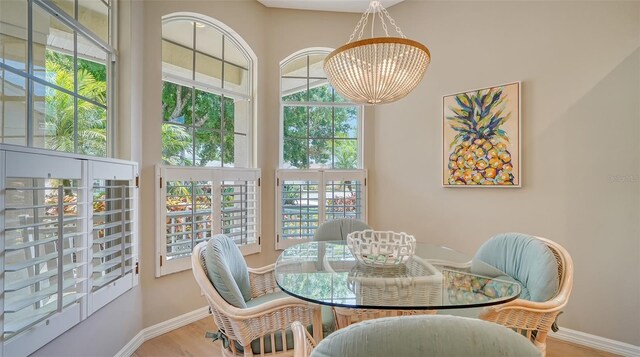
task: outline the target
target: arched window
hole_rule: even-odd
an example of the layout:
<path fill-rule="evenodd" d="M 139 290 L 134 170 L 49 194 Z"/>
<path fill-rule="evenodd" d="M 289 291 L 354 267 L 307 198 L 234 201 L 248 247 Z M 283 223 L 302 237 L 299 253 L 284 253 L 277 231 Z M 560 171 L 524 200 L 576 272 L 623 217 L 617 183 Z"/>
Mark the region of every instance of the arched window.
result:
<path fill-rule="evenodd" d="M 312 238 L 318 226 L 325 221 L 346 217 L 366 221 L 366 172 L 363 168 L 362 151 L 362 106 L 347 101 L 336 92 L 328 82 L 323 67 L 325 58 L 332 50 L 323 48 L 304 49 L 293 54 L 281 62 L 280 69 L 281 78 L 280 91 L 281 115 L 280 168 L 277 172 L 277 187 L 276 210 L 278 214 L 276 237 L 276 247 L 281 249 L 306 239 Z"/>
<path fill-rule="evenodd" d="M 181 13 L 164 16 L 162 27 L 162 158 L 164 164 L 157 168 L 160 184 L 157 201 L 159 229 L 156 268 L 157 276 L 189 269 L 191 252 L 196 244 L 207 240 L 216 234 L 224 234 L 235 240 L 244 254 L 260 252 L 260 170 L 253 168 L 253 103 L 254 89 L 253 76 L 256 59 L 250 48 L 233 30 L 216 20 L 196 14 Z"/>
<path fill-rule="evenodd" d="M 251 167 L 251 157 L 253 112 L 251 102 L 253 91 L 252 81 L 254 60 L 251 52 L 233 32 L 222 24 L 212 19 L 183 15 L 172 15 L 163 19 L 162 34 L 162 60 L 163 82 L 162 104 L 163 110 L 162 140 L 163 144 L 163 162 L 169 165 L 223 167 Z"/>

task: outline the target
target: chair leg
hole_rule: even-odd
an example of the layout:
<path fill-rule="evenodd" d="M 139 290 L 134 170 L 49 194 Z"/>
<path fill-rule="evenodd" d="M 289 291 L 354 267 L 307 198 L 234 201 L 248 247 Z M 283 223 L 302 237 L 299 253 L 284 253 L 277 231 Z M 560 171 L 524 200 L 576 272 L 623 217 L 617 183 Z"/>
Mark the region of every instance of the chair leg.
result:
<path fill-rule="evenodd" d="M 323 338 L 323 329 L 322 316 L 321 309 L 320 305 L 318 305 L 314 308 L 313 313 L 313 336 L 316 342 L 320 342 Z"/>

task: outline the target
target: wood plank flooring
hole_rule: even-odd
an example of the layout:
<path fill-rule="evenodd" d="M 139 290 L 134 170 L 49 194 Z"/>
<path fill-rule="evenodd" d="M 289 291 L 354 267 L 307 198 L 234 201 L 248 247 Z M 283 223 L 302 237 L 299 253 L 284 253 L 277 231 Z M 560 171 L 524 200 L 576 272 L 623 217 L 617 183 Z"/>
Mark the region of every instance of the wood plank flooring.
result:
<path fill-rule="evenodd" d="M 211 317 L 208 317 L 147 341 L 131 356 L 134 357 L 163 357 L 186 356 L 196 356 L 221 357 L 221 345 L 219 341 L 213 342 L 203 336 L 207 330 L 213 332 L 217 330 Z M 547 344 L 547 357 L 613 357 L 618 356 L 613 354 L 549 338 Z"/>

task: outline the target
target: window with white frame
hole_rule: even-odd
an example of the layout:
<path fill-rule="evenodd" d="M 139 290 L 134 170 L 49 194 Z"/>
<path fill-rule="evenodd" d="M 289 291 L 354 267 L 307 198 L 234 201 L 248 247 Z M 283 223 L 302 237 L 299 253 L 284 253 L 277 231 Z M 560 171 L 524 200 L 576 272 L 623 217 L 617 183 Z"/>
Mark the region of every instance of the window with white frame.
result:
<path fill-rule="evenodd" d="M 280 92 L 281 114 L 280 169 L 276 174 L 277 195 L 276 202 L 276 248 L 281 249 L 304 240 L 312 238 L 318 225 L 328 220 L 346 217 L 366 221 L 366 172 L 362 167 L 362 106 L 347 101 L 336 92 L 328 82 L 323 69 L 324 61 L 330 49 L 310 49 L 297 52 L 281 62 L 280 69 L 281 77 Z"/>
<path fill-rule="evenodd" d="M 136 227 L 137 195 L 135 185 L 138 167 L 135 163 L 106 159 L 91 160 L 63 154 L 53 154 L 43 150 L 18 148 L 0 145 L 0 243 L 1 247 L 0 262 L 0 305 L 2 309 L 0 349 L 3 355 L 29 355 L 137 284 L 138 280 L 137 241 Z"/>
<path fill-rule="evenodd" d="M 163 18 L 162 44 L 163 91 L 162 96 L 162 157 L 164 165 L 157 166 L 159 188 L 157 214 L 160 233 L 157 243 L 156 275 L 160 276 L 190 268 L 190 256 L 194 245 L 222 232 L 233 238 L 245 254 L 259 252 L 259 187 L 260 171 L 252 168 L 254 110 L 253 105 L 253 69 L 255 65 L 255 56 L 241 38 L 223 24 L 210 18 L 179 15 L 174 14 Z"/>
<path fill-rule="evenodd" d="M 116 54 L 112 41 L 115 37 L 114 0 L 66 0 L 62 1 L 34 0 L 1 0 L 0 5 L 0 142 L 10 144 L 104 157 L 111 156 L 113 143 L 114 73 Z"/>

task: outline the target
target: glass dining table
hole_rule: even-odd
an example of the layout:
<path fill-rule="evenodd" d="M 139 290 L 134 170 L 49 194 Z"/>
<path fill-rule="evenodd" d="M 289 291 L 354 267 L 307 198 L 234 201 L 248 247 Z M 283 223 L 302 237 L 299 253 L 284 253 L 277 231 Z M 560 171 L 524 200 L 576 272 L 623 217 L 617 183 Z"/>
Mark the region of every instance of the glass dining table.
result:
<path fill-rule="evenodd" d="M 357 261 L 344 241 L 303 242 L 285 249 L 277 260 L 275 269 L 276 281 L 281 290 L 290 295 L 314 303 L 331 306 L 342 311 L 388 311 L 392 310 L 417 313 L 433 313 L 437 310 L 472 308 L 506 303 L 517 298 L 522 290 L 519 284 L 493 267 L 480 262 L 474 262 L 471 270 L 471 258 L 451 249 L 429 244 L 418 243 L 414 254 L 404 263 L 388 267 L 373 267 Z M 338 327 L 344 327 L 350 320 L 338 321 Z M 481 271 L 482 275 L 473 272 Z"/>

